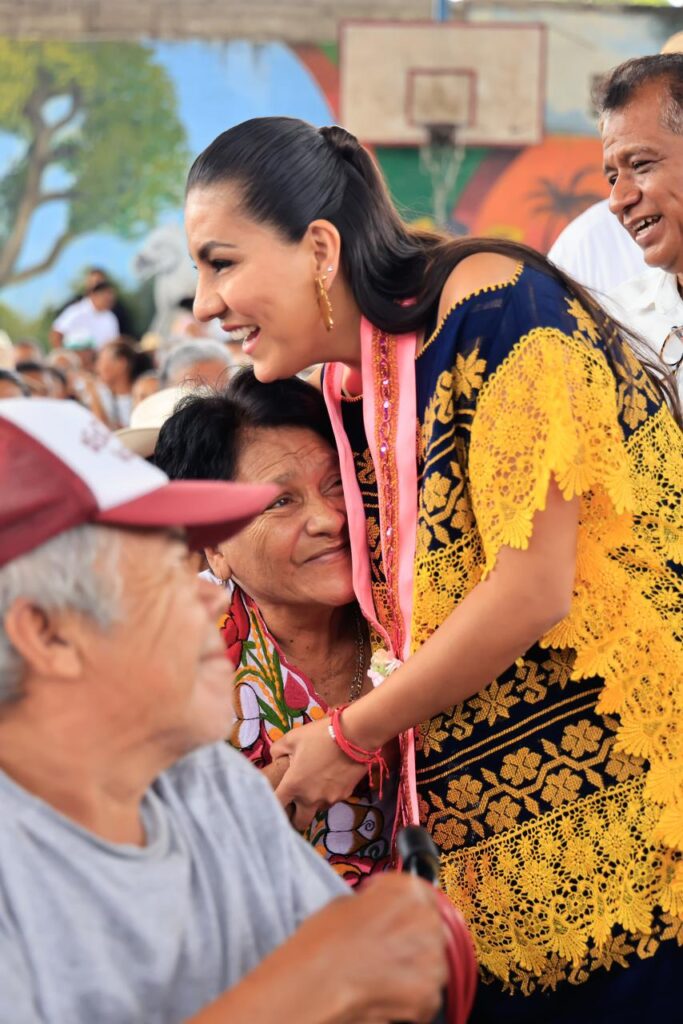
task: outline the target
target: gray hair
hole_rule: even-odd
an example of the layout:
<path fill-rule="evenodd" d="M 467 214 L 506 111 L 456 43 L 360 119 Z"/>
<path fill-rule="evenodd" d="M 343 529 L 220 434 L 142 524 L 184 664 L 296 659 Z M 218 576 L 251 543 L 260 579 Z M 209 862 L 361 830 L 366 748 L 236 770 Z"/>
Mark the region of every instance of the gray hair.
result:
<path fill-rule="evenodd" d="M 203 340 L 185 342 L 171 349 L 162 366 L 161 375 L 162 383 L 166 388 L 179 372 L 189 370 L 199 362 L 209 361 L 219 361 L 224 363 L 226 368 L 233 366 L 231 357 L 224 345 L 217 341 Z"/>
<path fill-rule="evenodd" d="M 25 670 L 24 660 L 8 638 L 4 625 L 5 616 L 15 601 L 23 598 L 49 611 L 69 610 L 81 613 L 103 629 L 109 629 L 120 613 L 121 584 L 117 569 L 118 553 L 118 531 L 103 526 L 85 525 L 64 532 L 0 568 L 0 705 L 21 696 L 21 685 Z"/>
<path fill-rule="evenodd" d="M 593 98 L 601 123 L 610 112 L 623 109 L 634 99 L 637 92 L 648 83 L 658 83 L 661 87 L 660 115 L 662 124 L 675 134 L 683 134 L 683 53 L 671 52 L 634 58 L 624 62 L 602 77 L 593 89 Z"/>

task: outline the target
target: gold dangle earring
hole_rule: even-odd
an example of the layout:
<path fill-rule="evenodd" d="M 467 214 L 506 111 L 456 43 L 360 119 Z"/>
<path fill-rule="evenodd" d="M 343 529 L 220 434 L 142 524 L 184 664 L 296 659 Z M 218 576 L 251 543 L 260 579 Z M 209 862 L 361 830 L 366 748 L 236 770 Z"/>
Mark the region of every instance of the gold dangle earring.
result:
<path fill-rule="evenodd" d="M 327 279 L 327 274 L 321 275 L 319 274 L 315 276 L 315 285 L 319 310 L 326 330 L 330 332 L 334 326 L 333 310 L 329 295 L 325 287 L 325 283 Z M 327 267 L 327 273 L 332 273 L 333 267 Z"/>

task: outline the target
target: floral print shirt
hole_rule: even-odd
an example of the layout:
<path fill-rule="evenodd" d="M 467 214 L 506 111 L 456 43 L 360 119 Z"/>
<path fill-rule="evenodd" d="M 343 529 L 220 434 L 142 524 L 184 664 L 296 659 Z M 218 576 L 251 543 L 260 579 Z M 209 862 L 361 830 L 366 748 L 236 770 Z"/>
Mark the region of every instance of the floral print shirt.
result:
<path fill-rule="evenodd" d="M 220 626 L 225 640 L 227 654 L 236 666 L 234 700 L 236 720 L 230 742 L 260 768 L 271 763 L 270 746 L 289 730 L 326 717 L 329 708 L 304 673 L 288 663 L 268 629 L 256 605 L 237 586 L 233 586 L 228 610 Z M 384 786 L 382 800 L 364 779 L 349 799 L 332 805 L 318 814 L 304 835 L 313 846 L 350 885 L 354 886 L 372 873 L 385 870 L 390 865 L 391 841 L 395 815 L 396 785 L 392 780 Z"/>

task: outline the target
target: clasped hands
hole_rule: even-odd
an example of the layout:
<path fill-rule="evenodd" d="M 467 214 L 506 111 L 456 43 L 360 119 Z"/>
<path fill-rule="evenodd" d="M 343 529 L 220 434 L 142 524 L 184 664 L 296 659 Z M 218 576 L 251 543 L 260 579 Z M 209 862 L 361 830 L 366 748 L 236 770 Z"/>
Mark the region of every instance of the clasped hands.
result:
<path fill-rule="evenodd" d="M 302 831 L 306 829 L 318 811 L 337 802 L 348 798 L 367 771 L 366 766 L 355 762 L 345 755 L 330 736 L 328 731 L 329 719 L 325 718 L 292 730 L 271 746 L 271 755 L 274 763 L 280 758 L 288 758 L 288 764 L 275 790 L 275 795 L 285 809 L 292 805 L 294 809 L 289 819 L 297 830 Z"/>

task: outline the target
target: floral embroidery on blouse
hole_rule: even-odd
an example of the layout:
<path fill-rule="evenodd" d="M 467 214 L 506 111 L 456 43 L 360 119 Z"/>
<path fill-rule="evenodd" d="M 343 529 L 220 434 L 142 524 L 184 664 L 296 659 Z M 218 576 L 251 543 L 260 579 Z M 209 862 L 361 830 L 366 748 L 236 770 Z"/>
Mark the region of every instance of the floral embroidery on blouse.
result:
<path fill-rule="evenodd" d="M 494 567 L 502 547 L 526 549 L 552 477 L 566 499 L 578 498 L 580 510 L 575 588 L 569 614 L 478 694 L 422 724 L 416 742 L 416 786 L 421 820 L 442 852 L 442 885 L 470 926 L 484 974 L 501 979 L 508 990 L 525 994 L 556 987 L 560 980 L 581 983 L 594 971 L 652 955 L 662 942 L 683 939 L 683 517 L 683 447 L 678 427 L 628 346 L 609 354 L 592 316 L 551 277 L 526 266 L 510 283 L 471 297 L 452 309 L 416 360 L 418 503 L 411 644 L 415 651 Z M 345 428 L 358 465 L 367 448 L 362 407 L 346 404 L 343 410 Z M 363 485 L 370 546 L 380 500 Z M 382 561 L 372 573 L 376 604 L 381 602 Z"/>

